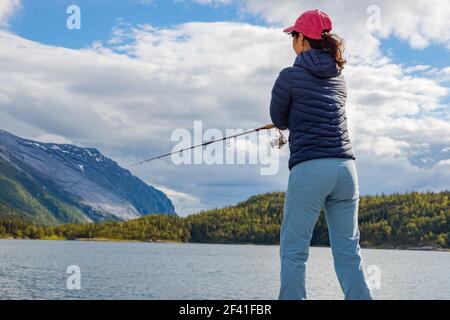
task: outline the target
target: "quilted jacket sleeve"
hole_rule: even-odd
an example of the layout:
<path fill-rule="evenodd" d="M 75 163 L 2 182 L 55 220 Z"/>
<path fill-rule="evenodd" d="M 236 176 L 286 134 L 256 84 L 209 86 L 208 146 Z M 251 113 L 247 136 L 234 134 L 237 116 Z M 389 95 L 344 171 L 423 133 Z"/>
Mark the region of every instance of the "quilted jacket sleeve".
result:
<path fill-rule="evenodd" d="M 288 117 L 291 99 L 291 87 L 290 74 L 289 67 L 281 71 L 276 81 L 272 90 L 272 96 L 270 106 L 270 114 L 273 124 L 278 128 L 283 130 L 288 128 Z"/>

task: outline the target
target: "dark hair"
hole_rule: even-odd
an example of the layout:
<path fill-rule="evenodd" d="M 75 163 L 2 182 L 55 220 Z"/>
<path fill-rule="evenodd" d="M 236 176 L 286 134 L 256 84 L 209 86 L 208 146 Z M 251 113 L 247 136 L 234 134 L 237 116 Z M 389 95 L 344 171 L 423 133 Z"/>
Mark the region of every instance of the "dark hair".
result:
<path fill-rule="evenodd" d="M 344 43 L 343 39 L 338 36 L 334 34 L 331 34 L 329 30 L 325 30 L 322 34 L 322 39 L 318 40 L 309 38 L 303 35 L 313 49 L 319 49 L 324 50 L 330 53 L 335 59 L 337 66 L 341 69 L 343 69 L 345 64 L 346 64 L 346 60 L 343 55 L 344 49 Z M 298 38 L 300 34 L 294 30 L 291 34 L 293 37 Z"/>

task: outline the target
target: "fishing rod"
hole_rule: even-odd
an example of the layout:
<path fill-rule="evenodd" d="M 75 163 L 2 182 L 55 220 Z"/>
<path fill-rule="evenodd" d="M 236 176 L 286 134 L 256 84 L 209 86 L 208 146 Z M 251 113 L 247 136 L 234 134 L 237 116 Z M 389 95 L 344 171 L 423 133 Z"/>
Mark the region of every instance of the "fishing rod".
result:
<path fill-rule="evenodd" d="M 134 164 L 131 166 L 136 166 L 153 161 L 159 159 L 170 156 L 174 154 L 181 153 L 200 147 L 205 147 L 209 145 L 217 142 L 224 141 L 253 133 L 255 133 L 264 130 L 270 130 L 275 128 L 276 127 L 272 124 L 267 124 L 265 126 L 247 131 L 234 135 L 225 137 L 221 139 L 213 140 L 200 144 L 168 153 L 144 160 Z"/>

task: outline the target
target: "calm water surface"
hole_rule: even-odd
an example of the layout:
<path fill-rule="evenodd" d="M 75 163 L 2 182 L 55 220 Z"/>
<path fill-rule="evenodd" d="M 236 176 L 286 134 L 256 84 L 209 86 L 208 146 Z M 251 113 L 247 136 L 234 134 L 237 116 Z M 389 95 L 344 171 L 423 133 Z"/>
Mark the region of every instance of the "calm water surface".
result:
<path fill-rule="evenodd" d="M 187 244 L 94 242 L 70 241 L 48 241 L 0 240 L 0 299 L 274 299 L 278 296 L 279 270 L 278 246 Z M 375 265 L 381 270 L 381 288 L 373 291 L 376 299 L 450 299 L 450 253 L 442 252 L 388 250 L 366 250 L 362 251 L 366 266 Z M 311 299 L 343 299 L 333 268 L 330 248 L 311 248 L 308 270 L 308 292 Z M 81 271 L 81 290 L 68 290 L 66 284 L 68 276 L 66 268 L 71 265 L 78 265 Z"/>

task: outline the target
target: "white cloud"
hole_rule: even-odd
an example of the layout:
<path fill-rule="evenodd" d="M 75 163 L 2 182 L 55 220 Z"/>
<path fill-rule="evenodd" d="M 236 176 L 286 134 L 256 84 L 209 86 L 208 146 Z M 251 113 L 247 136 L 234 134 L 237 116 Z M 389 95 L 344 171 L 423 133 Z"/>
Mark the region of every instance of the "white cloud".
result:
<path fill-rule="evenodd" d="M 160 190 L 166 194 L 171 200 L 176 208 L 178 214 L 184 216 L 188 213 L 195 213 L 204 210 L 204 203 L 202 203 L 202 200 L 190 194 L 169 189 L 163 186 L 154 185 L 154 187 Z"/>
<path fill-rule="evenodd" d="M 0 3 L 0 27 L 5 26 L 7 26 L 9 18 L 20 6 L 21 1 L 19 0 L 1 0 Z"/>
<path fill-rule="evenodd" d="M 31 137 L 33 138 L 31 139 L 36 141 L 43 142 L 50 142 L 58 144 L 74 144 L 74 142 L 70 140 L 65 137 L 59 135 L 49 134 L 42 134 L 40 135 Z M 26 138 L 28 137 L 24 136 L 22 137 Z"/>
<path fill-rule="evenodd" d="M 445 168 L 450 169 L 450 159 L 444 159 L 446 160 L 442 160 L 438 162 L 436 166 L 439 167 L 447 167 Z"/>
<path fill-rule="evenodd" d="M 407 67 L 404 71 L 409 74 L 410 73 L 421 72 L 429 70 L 432 67 L 428 65 L 414 65 L 416 66 Z"/>
<path fill-rule="evenodd" d="M 291 25 L 302 11 L 318 8 L 328 13 L 332 17 L 336 31 L 344 36 L 355 49 L 352 53 L 366 54 L 371 52 L 375 53 L 374 49 L 377 49 L 378 39 L 374 36 L 388 37 L 392 35 L 408 41 L 413 48 L 422 48 L 432 43 L 442 44 L 450 48 L 450 33 L 448 33 L 448 22 L 450 18 L 450 2 L 438 0 L 399 0 L 395 1 L 387 0 L 351 0 L 338 2 L 322 0 L 308 0 L 304 1 L 290 0 L 273 1 L 269 0 L 244 0 L 243 10 L 249 13 L 260 15 L 270 23 L 280 25 Z M 373 12 L 367 12 L 368 7 L 376 5 L 380 10 L 380 29 L 374 30 L 374 34 L 367 27 L 367 21 Z"/>

